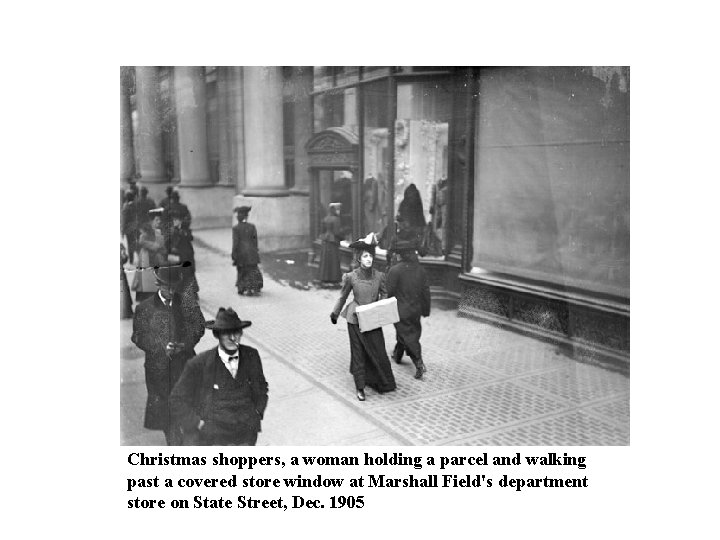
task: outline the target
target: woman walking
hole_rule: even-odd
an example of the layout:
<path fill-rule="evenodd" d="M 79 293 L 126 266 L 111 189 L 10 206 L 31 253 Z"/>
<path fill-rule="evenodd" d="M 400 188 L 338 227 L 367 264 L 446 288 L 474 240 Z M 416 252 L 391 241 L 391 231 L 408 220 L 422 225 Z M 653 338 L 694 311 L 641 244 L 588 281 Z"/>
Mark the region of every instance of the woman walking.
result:
<path fill-rule="evenodd" d="M 232 255 L 233 265 L 237 267 L 237 275 L 236 286 L 239 294 L 251 296 L 259 294 L 263 286 L 263 277 L 258 265 L 260 261 L 259 257 L 257 233 L 255 225 L 247 222 L 251 206 L 241 206 L 235 209 L 239 223 L 233 227 L 233 240 Z"/>
<path fill-rule="evenodd" d="M 383 331 L 379 328 L 365 332 L 360 332 L 356 312 L 356 307 L 374 302 L 385 297 L 385 274 L 372 268 L 376 244 L 374 234 L 370 233 L 366 238 L 358 240 L 349 246 L 354 250 L 355 259 L 360 267 L 344 275 L 340 297 L 330 315 L 331 322 L 336 325 L 339 314 L 347 319 L 351 354 L 350 371 L 354 378 L 358 400 L 365 401 L 365 386 L 369 386 L 379 393 L 395 390 L 396 385 L 391 366 L 386 352 Z M 351 290 L 353 294 L 353 300 L 343 309 Z"/>
<path fill-rule="evenodd" d="M 342 277 L 340 263 L 340 258 L 339 245 L 341 238 L 341 223 L 339 215 L 341 203 L 330 203 L 328 209 L 328 214 L 323 220 L 324 231 L 321 235 L 322 245 L 319 268 L 319 279 L 323 285 L 334 285 L 340 282 Z"/>

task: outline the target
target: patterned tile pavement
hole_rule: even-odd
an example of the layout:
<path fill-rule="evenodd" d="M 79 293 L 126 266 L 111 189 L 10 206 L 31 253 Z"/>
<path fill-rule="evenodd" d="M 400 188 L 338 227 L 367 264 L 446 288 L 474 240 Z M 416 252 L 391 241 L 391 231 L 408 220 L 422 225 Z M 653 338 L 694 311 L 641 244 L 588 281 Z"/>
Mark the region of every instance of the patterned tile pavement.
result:
<path fill-rule="evenodd" d="M 459 316 L 454 310 L 434 309 L 430 317 L 423 320 L 423 348 L 428 371 L 423 381 L 412 379 L 414 371 L 408 359 L 393 367 L 398 390 L 381 396 L 369 390 L 367 402 L 356 401 L 349 367 L 349 347 L 345 324 L 332 325 L 328 317 L 339 291 L 319 289 L 300 290 L 265 273 L 265 286 L 260 297 L 239 297 L 234 290 L 234 269 L 229 262 L 230 236 L 226 231 L 208 230 L 195 233 L 201 304 L 207 316 L 215 313 L 217 307 L 231 305 L 254 324 L 246 332 L 247 342 L 257 344 L 326 392 L 329 400 L 338 399 L 382 430 L 409 444 L 422 445 L 629 445 L 629 377 L 577 362 L 562 354 L 552 345 Z M 385 330 L 386 348 L 390 352 L 394 343 L 394 329 L 388 326 Z M 374 432 L 367 436 L 371 442 Z"/>

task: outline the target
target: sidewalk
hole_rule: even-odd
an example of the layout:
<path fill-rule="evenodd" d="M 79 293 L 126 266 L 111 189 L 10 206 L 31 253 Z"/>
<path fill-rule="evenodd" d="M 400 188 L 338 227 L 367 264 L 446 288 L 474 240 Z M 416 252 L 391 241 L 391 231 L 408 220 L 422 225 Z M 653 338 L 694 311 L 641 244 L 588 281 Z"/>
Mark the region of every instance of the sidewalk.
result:
<path fill-rule="evenodd" d="M 244 341 L 260 349 L 270 388 L 270 402 L 258 444 L 335 445 L 624 445 L 629 444 L 629 377 L 580 363 L 560 354 L 553 345 L 456 315 L 456 310 L 443 310 L 434 305 L 430 318 L 423 319 L 423 355 L 429 372 L 421 382 L 413 379 L 414 369 L 408 358 L 393 367 L 398 390 L 381 396 L 368 389 L 366 402 L 357 402 L 349 367 L 349 345 L 345 324 L 332 325 L 328 317 L 339 291 L 294 286 L 264 269 L 265 285 L 261 297 L 239 297 L 234 288 L 235 271 L 230 262 L 231 233 L 225 229 L 195 232 L 201 305 L 207 317 L 213 318 L 218 306 L 230 305 L 254 324 L 245 332 Z M 394 344 L 394 329 L 388 326 L 385 330 L 386 346 L 389 352 Z M 270 267 L 271 253 L 261 256 L 265 267 Z"/>

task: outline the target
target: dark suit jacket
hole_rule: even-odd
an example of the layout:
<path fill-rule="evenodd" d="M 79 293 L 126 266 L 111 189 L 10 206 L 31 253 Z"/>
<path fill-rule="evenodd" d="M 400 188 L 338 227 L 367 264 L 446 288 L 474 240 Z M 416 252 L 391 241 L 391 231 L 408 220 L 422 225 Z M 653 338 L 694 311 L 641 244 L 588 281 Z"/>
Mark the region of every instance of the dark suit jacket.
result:
<path fill-rule="evenodd" d="M 214 390 L 217 370 L 227 370 L 219 357 L 217 347 L 203 352 L 188 361 L 182 374 L 170 395 L 170 404 L 173 415 L 179 421 L 184 433 L 191 436 L 196 434 L 199 421 L 204 418 L 208 404 L 214 402 L 210 398 Z M 240 359 L 236 380 L 246 380 L 250 387 L 254 410 L 241 413 L 255 420 L 257 431 L 261 428 L 260 422 L 263 418 L 268 399 L 268 385 L 264 376 L 258 351 L 251 347 L 240 344 Z"/>

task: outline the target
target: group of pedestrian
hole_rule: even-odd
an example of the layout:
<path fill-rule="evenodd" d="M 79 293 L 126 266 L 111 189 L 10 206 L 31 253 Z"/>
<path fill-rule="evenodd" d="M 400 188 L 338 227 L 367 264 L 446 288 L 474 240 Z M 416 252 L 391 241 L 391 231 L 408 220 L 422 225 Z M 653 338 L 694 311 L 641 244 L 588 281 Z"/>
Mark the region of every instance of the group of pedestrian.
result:
<path fill-rule="evenodd" d="M 143 186 L 138 189 L 136 183 L 131 183 L 130 188 L 124 194 L 124 203 L 121 209 L 121 232 L 126 240 L 127 248 L 124 255 L 121 254 L 121 266 L 126 262 L 135 263 L 134 275 L 129 288 L 135 291 L 137 304 L 152 295 L 158 290 L 155 279 L 150 270 L 161 265 L 182 264 L 189 269 L 189 280 L 196 293 L 199 289 L 195 275 L 195 262 L 191 224 L 192 219 L 188 207 L 181 203 L 179 194 L 171 187 L 167 188 L 165 197 L 158 207 L 148 195 L 148 189 Z M 120 314 L 127 316 L 129 310 L 125 309 Z"/>
<path fill-rule="evenodd" d="M 147 393 L 144 428 L 163 431 L 168 445 L 255 445 L 267 401 L 268 389 L 257 350 L 239 343 L 243 332 L 252 322 L 241 320 L 233 309 L 220 308 L 214 321 L 206 322 L 199 307 L 190 211 L 172 187 L 166 188 L 166 196 L 157 206 L 147 195 L 147 189 L 131 183 L 130 189 L 124 193 L 121 211 L 121 231 L 125 235 L 128 249 L 121 243 L 121 318 L 133 317 L 132 341 L 146 354 L 144 364 Z M 262 274 L 258 268 L 259 258 L 257 232 L 254 225 L 247 222 L 250 206 L 236 208 L 238 223 L 233 229 L 233 262 L 238 272 L 237 286 L 239 294 L 256 295 L 263 286 Z M 196 355 L 195 347 L 208 328 L 219 342 L 215 348 Z M 131 287 L 126 277 L 123 264 L 134 261 L 136 265 Z M 130 288 L 136 291 L 137 306 L 133 316 Z"/>
<path fill-rule="evenodd" d="M 258 350 L 240 343 L 244 330 L 252 323 L 241 319 L 232 308 L 220 308 L 214 321 L 206 322 L 199 307 L 197 282 L 195 275 L 190 213 L 171 189 L 158 207 L 140 189 L 138 201 L 132 192 L 126 195 L 123 210 L 123 231 L 128 239 L 129 253 L 121 246 L 121 273 L 124 278 L 123 264 L 133 256 L 138 267 L 133 284 L 139 304 L 134 313 L 132 340 L 145 354 L 145 373 L 147 396 L 144 427 L 163 431 L 168 445 L 255 445 L 268 400 L 268 388 Z M 365 388 L 369 387 L 381 394 L 395 390 L 397 385 L 386 349 L 382 327 L 362 332 L 358 322 L 357 308 L 388 298 L 396 297 L 399 320 L 395 325 L 396 341 L 391 357 L 399 365 L 406 353 L 414 364 L 416 379 L 421 379 L 426 371 L 420 341 L 422 331 L 421 318 L 430 315 L 430 293 L 427 277 L 418 260 L 419 240 L 404 206 L 402 220 L 409 226 L 398 228 L 391 249 L 399 256 L 385 273 L 374 267 L 377 238 L 373 233 L 350 244 L 357 268 L 342 275 L 339 266 L 339 203 L 333 203 L 324 224 L 322 273 L 329 283 L 343 279 L 340 295 L 330 314 L 331 322 L 336 325 L 340 316 L 346 318 L 350 345 L 350 371 L 354 379 L 357 400 L 366 401 Z M 250 206 L 236 207 L 237 223 L 233 228 L 232 261 L 237 270 L 236 287 L 239 295 L 259 295 L 263 285 L 256 227 L 248 221 Z M 207 329 L 211 329 L 218 345 L 197 355 L 195 348 Z M 148 219 L 138 219 L 136 229 L 131 222 L 134 214 L 137 219 L 141 200 Z M 124 292 L 130 295 L 126 280 Z M 129 241 L 134 234 L 137 242 Z"/>
<path fill-rule="evenodd" d="M 374 233 L 350 244 L 358 267 L 343 275 L 341 293 L 330 315 L 331 323 L 336 325 L 340 315 L 346 318 L 350 345 L 350 371 L 354 379 L 357 400 L 366 401 L 365 387 L 369 387 L 381 394 L 395 390 L 396 384 L 391 365 L 386 352 L 383 328 L 377 328 L 363 332 L 360 328 L 356 311 L 358 306 L 364 306 L 386 298 L 396 297 L 399 321 L 395 323 L 396 341 L 392 357 L 396 364 L 401 364 L 405 352 L 410 357 L 416 369 L 414 377 L 420 380 L 426 371 L 420 343 L 421 331 L 421 317 L 430 315 L 430 292 L 427 277 L 417 258 L 417 242 L 410 240 L 398 240 L 393 247 L 400 255 L 400 261 L 389 269 L 387 275 L 373 267 L 377 242 Z M 351 291 L 353 296 L 349 304 L 345 305 Z"/>
<path fill-rule="evenodd" d="M 132 340 L 145 354 L 145 376 L 147 391 L 144 425 L 147 429 L 163 431 L 168 445 L 255 445 L 268 399 L 268 388 L 257 349 L 239 344 L 244 331 L 252 322 L 241 320 L 233 309 L 220 308 L 214 321 L 206 322 L 198 305 L 197 297 L 188 281 L 192 278 L 182 266 L 168 265 L 153 270 L 158 293 L 140 303 L 134 316 Z M 196 355 L 194 348 L 209 328 L 218 342 L 217 346 Z"/>
<path fill-rule="evenodd" d="M 397 299 L 399 322 L 395 323 L 396 342 L 392 355 L 394 362 L 401 365 L 405 353 L 415 366 L 415 379 L 421 379 L 426 371 L 420 341 L 422 331 L 421 318 L 430 315 L 430 291 L 426 273 L 419 263 L 418 254 L 424 256 L 427 252 L 423 241 L 426 228 L 421 196 L 415 185 L 411 183 L 406 189 L 394 223 L 381 233 L 382 246 L 386 248 L 387 274 L 374 268 L 375 252 L 378 242 L 374 233 L 349 245 L 353 252 L 353 263 L 358 267 L 343 275 L 340 268 L 340 203 L 329 203 L 327 216 L 323 220 L 322 242 L 319 269 L 319 281 L 325 286 L 342 281 L 340 296 L 330 315 L 331 322 L 337 325 L 338 317 L 343 316 L 347 321 L 351 355 L 350 368 L 355 383 L 357 399 L 366 401 L 365 387 L 371 387 L 379 393 L 389 392 L 397 388 L 385 347 L 384 336 L 381 328 L 361 332 L 355 308 L 393 297 Z M 350 304 L 344 305 L 352 291 L 353 296 Z"/>

